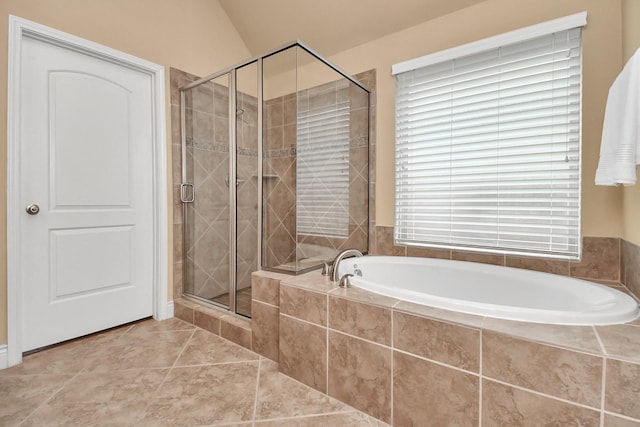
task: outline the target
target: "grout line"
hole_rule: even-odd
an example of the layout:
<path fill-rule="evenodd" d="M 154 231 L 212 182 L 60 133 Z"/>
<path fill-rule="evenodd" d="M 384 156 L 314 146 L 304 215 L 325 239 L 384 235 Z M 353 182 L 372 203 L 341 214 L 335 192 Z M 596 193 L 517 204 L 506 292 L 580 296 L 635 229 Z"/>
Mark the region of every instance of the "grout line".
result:
<path fill-rule="evenodd" d="M 321 328 L 325 328 L 328 329 L 326 325 L 322 325 L 303 319 L 281 312 L 280 311 L 279 315 L 298 321 L 314 326 Z"/>
<path fill-rule="evenodd" d="M 388 349 L 393 350 L 392 344 L 392 338 L 391 336 L 391 341 L 389 345 L 379 343 L 379 342 L 372 341 L 362 337 L 345 332 L 341 330 L 330 328 L 326 328 L 332 331 L 361 341 Z"/>
<path fill-rule="evenodd" d="M 421 360 L 433 363 L 442 367 L 449 368 L 457 371 L 463 373 L 471 375 L 476 377 L 480 377 L 480 373 L 471 371 L 451 365 L 432 359 L 403 350 L 395 348 L 394 351 L 410 356 L 414 357 Z"/>
<path fill-rule="evenodd" d="M 542 397 L 550 399 L 571 405 L 594 411 L 600 414 L 601 410 L 599 408 L 591 406 L 585 404 L 572 401 L 562 398 L 543 393 L 532 389 L 528 389 L 517 385 L 508 383 L 504 381 L 489 377 L 484 376 L 485 379 L 498 384 L 516 389 L 521 391 L 526 392 Z"/>
<path fill-rule="evenodd" d="M 483 426 L 482 425 L 483 411 L 482 412 L 483 404 L 483 384 L 484 380 L 483 367 L 483 335 L 482 329 L 479 335 L 479 367 L 478 365 L 479 373 L 479 397 L 478 401 L 479 409 L 478 407 L 479 421 L 479 427 Z"/>
<path fill-rule="evenodd" d="M 601 396 L 600 409 L 601 407 L 600 416 L 600 427 L 604 427 L 605 398 L 606 384 L 606 367 L 607 363 L 605 358 L 602 363 L 601 392 Z"/>
<path fill-rule="evenodd" d="M 394 386 L 395 372 L 394 353 L 395 349 L 394 340 L 395 332 L 394 313 L 391 309 L 390 320 L 390 329 L 391 361 L 390 390 L 390 420 L 393 424 L 394 416 Z"/>
<path fill-rule="evenodd" d="M 591 326 L 592 329 L 594 333 L 598 343 L 600 347 L 601 355 L 605 357 L 607 356 L 606 348 L 605 347 L 603 342 L 595 326 Z"/>
<path fill-rule="evenodd" d="M 189 345 L 194 336 L 199 328 L 195 327 L 191 332 L 191 335 L 188 340 L 187 339 L 182 347 L 182 349 L 176 358 L 177 359 L 173 361 L 173 366 L 172 364 L 169 368 L 170 370 L 176 367 L 176 363 L 178 363 L 178 362 Z"/>
<path fill-rule="evenodd" d="M 120 333 L 123 335 L 125 335 L 131 332 L 135 326 L 136 326 L 137 322 L 129 325 L 125 328 L 123 328 L 124 330 Z"/>
<path fill-rule="evenodd" d="M 604 410 L 603 412 L 605 415 L 609 415 L 621 418 L 622 419 L 630 421 L 637 423 L 640 423 L 640 419 L 635 418 L 625 415 Z"/>
<path fill-rule="evenodd" d="M 254 401 L 254 406 L 253 411 L 252 422 L 255 423 L 257 411 L 258 404 L 259 390 L 261 374 L 261 372 L 262 356 L 258 361 L 258 367 L 256 383 Z"/>
<path fill-rule="evenodd" d="M 166 373 L 164 377 L 153 391 L 151 395 L 144 406 L 144 410 L 140 413 L 144 414 L 146 413 L 148 408 L 151 406 L 152 402 L 155 398 L 155 397 L 159 390 L 160 390 L 167 380 L 173 369 L 172 367 L 162 368 L 166 369 Z"/>
<path fill-rule="evenodd" d="M 274 308 L 278 308 L 279 310 L 279 306 L 274 305 L 269 303 L 264 302 L 260 300 L 254 299 L 252 299 L 252 302 L 254 302 L 268 306 Z"/>
<path fill-rule="evenodd" d="M 617 253 L 618 259 L 617 271 L 618 275 L 618 282 L 622 283 L 622 270 L 621 272 L 622 258 L 623 255 L 622 250 L 622 239 L 618 238 L 617 246 L 618 254 Z"/>
<path fill-rule="evenodd" d="M 342 288 L 334 288 L 327 292 L 330 296 L 334 298 L 356 303 L 367 305 L 387 310 L 393 310 L 395 306 L 404 301 L 398 299 L 377 294 L 377 295 L 394 300 L 392 304 L 373 301 L 364 299 L 360 296 L 356 295 L 350 295 L 347 293 L 341 294 Z"/>
<path fill-rule="evenodd" d="M 198 329 L 196 326 L 192 331 L 191 335 L 186 341 L 178 355 L 174 361 L 171 367 L 167 367 L 163 368 L 168 370 L 165 376 L 162 380 L 158 385 L 154 392 L 154 396 L 158 392 L 165 383 L 168 377 L 176 365 L 177 362 L 180 358 L 188 346 L 195 333 Z M 149 399 L 149 403 L 145 407 L 145 412 L 151 403 L 151 399 Z"/>
<path fill-rule="evenodd" d="M 329 382 L 329 359 L 330 361 L 329 353 L 330 349 L 329 344 L 329 316 L 330 318 L 329 309 L 329 292 L 326 295 L 326 325 L 327 323 L 325 334 L 325 343 L 326 348 L 325 355 L 325 386 L 326 394 L 330 397 Z"/>
<path fill-rule="evenodd" d="M 363 411 L 357 409 L 343 402 L 342 403 L 346 406 L 350 407 L 350 410 L 342 411 L 335 411 L 319 413 L 299 415 L 283 417 L 267 418 L 256 421 L 262 422 L 269 421 L 278 421 L 310 419 L 322 417 L 329 415 L 342 415 L 346 414 L 359 413 L 376 420 L 382 422 L 382 421 L 370 415 Z"/>
<path fill-rule="evenodd" d="M 83 369 L 81 371 L 72 376 L 66 381 L 56 390 L 52 392 L 50 396 L 46 399 L 32 411 L 21 421 L 17 425 L 18 427 L 22 425 L 30 418 L 41 408 L 49 402 L 59 393 L 72 381 L 83 373 Z M 63 375 L 65 374 L 60 374 Z"/>
<path fill-rule="evenodd" d="M 471 331 L 480 332 L 483 330 L 482 325 L 487 317 L 485 316 L 478 316 L 480 321 L 480 325 L 472 325 L 463 323 L 448 319 L 441 318 L 434 315 L 423 314 L 414 312 L 410 312 L 406 310 L 394 308 L 393 311 L 403 315 L 418 317 L 424 319 L 441 324 L 450 326 L 458 328 L 466 329 Z M 458 313 L 464 314 L 466 313 L 459 312 Z"/>
<path fill-rule="evenodd" d="M 255 363 L 259 361 L 259 359 L 252 359 L 248 360 L 243 360 L 223 362 L 207 363 L 198 364 L 192 365 L 180 365 L 172 367 L 171 369 L 195 368 L 201 367 L 216 366 L 248 364 Z M 153 368 L 156 369 L 169 369 L 171 368 Z M 145 368 L 141 368 L 140 370 Z"/>
<path fill-rule="evenodd" d="M 571 352 L 593 357 L 601 358 L 606 356 L 606 353 L 602 352 L 602 347 L 599 353 L 585 349 L 580 349 L 572 347 L 568 347 L 555 343 L 550 343 L 541 339 L 524 337 L 516 334 L 513 332 L 504 332 L 486 328 L 482 328 L 482 331 L 510 338 L 530 344 L 549 347 L 558 350 Z M 590 327 L 594 328 L 596 327 L 592 326 Z"/>
<path fill-rule="evenodd" d="M 404 350 L 392 347 L 391 345 L 387 345 L 376 342 L 335 329 L 330 328 L 323 326 L 285 314 L 281 313 L 279 314 L 293 320 L 298 321 L 321 328 L 327 329 L 327 334 L 330 331 L 344 335 L 364 342 L 404 354 L 445 367 L 476 376 L 480 375 L 476 372 L 467 370 L 432 359 Z M 329 356 L 328 351 L 328 340 L 327 343 L 327 365 Z"/>
<path fill-rule="evenodd" d="M 113 368 L 107 371 L 84 371 L 78 372 L 78 375 L 90 376 L 91 375 L 101 375 L 113 373 L 142 371 L 167 370 L 172 369 L 168 365 L 163 367 L 146 367 L 120 368 Z M 61 375 L 68 375 L 66 374 L 58 374 Z"/>

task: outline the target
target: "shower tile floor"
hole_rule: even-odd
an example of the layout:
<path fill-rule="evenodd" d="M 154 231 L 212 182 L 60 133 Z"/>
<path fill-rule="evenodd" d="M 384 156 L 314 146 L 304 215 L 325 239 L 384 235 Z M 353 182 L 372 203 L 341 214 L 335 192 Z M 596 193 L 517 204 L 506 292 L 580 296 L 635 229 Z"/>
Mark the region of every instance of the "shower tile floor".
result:
<path fill-rule="evenodd" d="M 236 298 L 237 310 L 236 308 L 237 313 L 241 314 L 245 316 L 251 317 L 251 311 L 252 289 L 251 287 L 248 287 L 237 291 Z M 210 299 L 215 302 L 216 302 L 225 306 L 229 306 L 230 302 L 229 299 L 229 295 L 230 294 L 226 293 Z"/>
<path fill-rule="evenodd" d="M 383 426 L 387 425 L 279 373 L 275 363 L 224 339 L 180 320 L 174 318 L 163 321 L 145 320 L 65 343 L 25 356 L 21 365 L 0 371 L 0 426 L 285 426 Z"/>

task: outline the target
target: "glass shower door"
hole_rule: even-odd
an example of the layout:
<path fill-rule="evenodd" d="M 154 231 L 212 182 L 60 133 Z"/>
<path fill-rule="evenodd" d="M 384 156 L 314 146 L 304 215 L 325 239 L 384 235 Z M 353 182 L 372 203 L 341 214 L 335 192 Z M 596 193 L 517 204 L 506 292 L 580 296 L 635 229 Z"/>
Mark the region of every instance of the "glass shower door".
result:
<path fill-rule="evenodd" d="M 236 301 L 236 313 L 251 317 L 251 273 L 260 269 L 259 248 L 260 213 L 259 194 L 259 161 L 261 153 L 259 146 L 259 111 L 258 62 L 253 62 L 236 70 L 236 185 Z"/>
<path fill-rule="evenodd" d="M 189 296 L 229 308 L 230 296 L 229 282 L 231 265 L 229 240 L 230 232 L 229 185 L 230 168 L 229 149 L 229 91 L 230 75 L 226 74 L 183 92 L 183 134 L 186 144 L 183 145 L 183 182 L 182 195 L 183 199 L 194 199 L 191 203 L 184 203 L 184 292 Z"/>

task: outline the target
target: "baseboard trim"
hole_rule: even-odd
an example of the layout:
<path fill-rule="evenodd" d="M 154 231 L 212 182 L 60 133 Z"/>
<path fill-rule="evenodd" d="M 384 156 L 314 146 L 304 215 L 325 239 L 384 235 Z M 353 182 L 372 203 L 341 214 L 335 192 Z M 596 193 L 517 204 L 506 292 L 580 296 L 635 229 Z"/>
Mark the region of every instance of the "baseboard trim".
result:
<path fill-rule="evenodd" d="M 169 301 L 167 304 L 167 311 L 166 309 L 167 318 L 171 318 L 174 317 L 174 303 L 173 301 Z"/>
<path fill-rule="evenodd" d="M 8 362 L 8 346 L 5 344 L 1 345 L 0 346 L 0 370 L 5 369 L 9 367 Z"/>
<path fill-rule="evenodd" d="M 8 344 L 2 344 L 0 347 L 0 370 L 6 369 L 9 367 L 8 348 Z M 167 304 L 166 309 L 165 315 L 166 315 L 165 319 L 168 319 L 174 317 L 174 302 L 170 300 Z M 163 318 L 158 320 L 164 320 Z"/>

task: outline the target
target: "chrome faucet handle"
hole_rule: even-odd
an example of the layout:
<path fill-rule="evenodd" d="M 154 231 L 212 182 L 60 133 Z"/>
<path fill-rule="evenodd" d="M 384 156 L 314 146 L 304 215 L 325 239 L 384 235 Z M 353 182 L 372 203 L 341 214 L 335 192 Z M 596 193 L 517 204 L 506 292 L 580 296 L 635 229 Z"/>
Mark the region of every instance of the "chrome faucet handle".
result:
<path fill-rule="evenodd" d="M 348 288 L 350 287 L 350 283 L 349 278 L 354 276 L 352 275 L 354 274 L 346 273 L 340 278 L 339 283 L 339 287 L 344 288 Z"/>
<path fill-rule="evenodd" d="M 327 261 L 322 261 L 323 264 L 321 272 L 321 275 L 326 276 L 330 276 L 332 273 L 332 263 Z"/>

